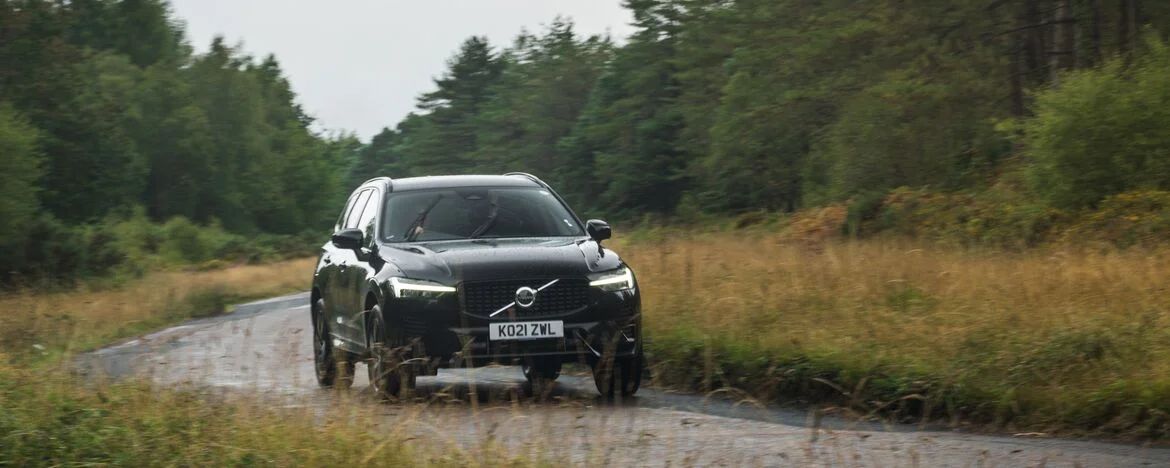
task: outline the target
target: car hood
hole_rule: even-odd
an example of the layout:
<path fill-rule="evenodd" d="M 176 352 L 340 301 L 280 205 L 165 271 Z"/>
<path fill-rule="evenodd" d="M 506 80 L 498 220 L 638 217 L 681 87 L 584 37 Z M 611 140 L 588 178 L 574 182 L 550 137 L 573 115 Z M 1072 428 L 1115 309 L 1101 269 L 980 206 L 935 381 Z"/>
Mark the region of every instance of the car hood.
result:
<path fill-rule="evenodd" d="M 484 239 L 449 241 L 421 242 L 405 245 L 388 245 L 383 254 L 384 259 L 395 266 L 404 276 L 439 281 L 450 284 L 466 281 L 512 278 L 582 277 L 590 273 L 614 269 L 622 265 L 620 258 L 612 251 L 602 248 L 593 240 L 585 238 L 525 238 L 521 239 Z"/>

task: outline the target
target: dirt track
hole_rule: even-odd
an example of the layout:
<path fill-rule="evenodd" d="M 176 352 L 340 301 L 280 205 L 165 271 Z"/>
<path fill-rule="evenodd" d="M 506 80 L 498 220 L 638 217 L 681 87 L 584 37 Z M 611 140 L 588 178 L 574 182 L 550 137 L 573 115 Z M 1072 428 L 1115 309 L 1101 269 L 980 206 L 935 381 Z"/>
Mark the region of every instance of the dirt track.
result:
<path fill-rule="evenodd" d="M 955 467 L 1075 466 L 1088 467 L 1170 466 L 1170 450 L 1104 443 L 1016 437 L 995 437 L 857 423 L 835 418 L 822 418 L 816 431 L 808 426 L 805 412 L 733 404 L 726 401 L 645 389 L 636 398 L 616 404 L 599 401 L 589 376 L 562 375 L 550 402 L 513 401 L 524 381 L 517 368 L 498 367 L 467 370 L 440 371 L 439 377 L 420 377 L 418 394 L 433 401 L 443 398 L 454 403 L 404 406 L 378 404 L 369 399 L 357 399 L 371 411 L 384 413 L 389 424 L 411 413 L 410 431 L 472 450 L 487 439 L 504 444 L 517 453 L 553 455 L 591 466 L 889 466 Z M 189 323 L 83 356 L 83 363 L 93 372 L 119 376 L 144 375 L 163 385 L 194 384 L 278 396 L 309 411 L 333 405 L 338 395 L 319 389 L 314 381 L 307 293 L 241 305 L 231 315 Z M 364 369 L 359 365 L 352 394 L 367 394 Z"/>

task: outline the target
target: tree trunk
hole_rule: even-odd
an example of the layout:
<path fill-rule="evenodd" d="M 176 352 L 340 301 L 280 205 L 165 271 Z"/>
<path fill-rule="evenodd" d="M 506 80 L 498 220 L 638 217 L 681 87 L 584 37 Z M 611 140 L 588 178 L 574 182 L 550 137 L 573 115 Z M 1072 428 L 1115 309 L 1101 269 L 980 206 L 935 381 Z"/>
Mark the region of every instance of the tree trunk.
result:
<path fill-rule="evenodd" d="M 1026 52 L 1024 48 L 1020 48 L 1011 55 L 1009 76 L 1011 77 L 1010 81 L 1011 91 L 1012 113 L 1014 117 L 1026 117 L 1026 107 L 1024 99 L 1024 83 L 1026 71 Z"/>
<path fill-rule="evenodd" d="M 1118 35 L 1118 53 L 1125 57 L 1126 62 L 1128 63 L 1132 44 L 1132 36 L 1133 32 L 1132 25 L 1132 16 L 1131 14 L 1133 5 L 1132 0 L 1119 0 L 1119 6 Z"/>
<path fill-rule="evenodd" d="M 1102 58 L 1101 40 L 1102 38 L 1102 14 L 1100 0 L 1088 0 L 1089 27 L 1088 36 L 1088 55 L 1085 60 L 1085 65 L 1090 66 L 1094 66 L 1100 63 Z"/>
<path fill-rule="evenodd" d="M 1045 28 L 1035 27 L 1029 27 L 1022 32 L 1025 51 L 1026 71 L 1032 78 L 1032 84 L 1039 84 L 1044 82 L 1046 77 L 1044 70 L 1046 50 Z M 1038 4 L 1040 0 L 1025 0 L 1021 27 L 1026 27 L 1030 25 L 1038 25 L 1043 23 L 1044 19 Z"/>
<path fill-rule="evenodd" d="M 1075 61 L 1075 26 L 1069 22 L 1072 17 L 1070 0 L 1055 0 L 1052 20 L 1053 24 L 1052 33 L 1052 43 L 1054 47 L 1050 52 L 1050 81 L 1055 85 L 1059 85 L 1059 74 L 1063 71 L 1073 68 Z"/>

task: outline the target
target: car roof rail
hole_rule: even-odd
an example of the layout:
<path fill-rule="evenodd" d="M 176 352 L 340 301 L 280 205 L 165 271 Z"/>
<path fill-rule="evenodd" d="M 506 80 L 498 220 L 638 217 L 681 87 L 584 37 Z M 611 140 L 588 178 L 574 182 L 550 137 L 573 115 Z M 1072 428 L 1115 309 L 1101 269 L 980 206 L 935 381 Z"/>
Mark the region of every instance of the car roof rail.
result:
<path fill-rule="evenodd" d="M 503 175 L 506 176 L 520 176 L 525 177 L 540 185 L 545 188 L 550 188 L 549 185 L 537 177 L 531 174 L 523 172 L 510 172 Z"/>
<path fill-rule="evenodd" d="M 392 188 L 393 179 L 387 176 L 378 176 L 380 177 L 375 177 L 367 180 L 360 185 L 365 185 L 373 182 L 382 181 L 386 182 L 388 188 Z"/>

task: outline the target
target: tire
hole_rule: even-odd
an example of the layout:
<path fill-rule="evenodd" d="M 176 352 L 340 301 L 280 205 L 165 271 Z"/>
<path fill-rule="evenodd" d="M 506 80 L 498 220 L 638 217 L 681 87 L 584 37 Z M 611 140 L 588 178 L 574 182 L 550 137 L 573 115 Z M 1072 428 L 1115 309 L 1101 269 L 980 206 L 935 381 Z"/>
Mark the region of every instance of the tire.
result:
<path fill-rule="evenodd" d="M 521 368 L 526 381 L 524 388 L 525 393 L 529 396 L 540 395 L 545 396 L 554 388 L 556 379 L 560 376 L 562 365 L 560 359 L 536 359 L 530 362 L 526 362 L 522 364 Z"/>
<path fill-rule="evenodd" d="M 319 386 L 326 388 L 347 389 L 352 386 L 355 369 L 354 359 L 349 353 L 335 348 L 329 334 L 329 328 L 324 311 L 324 300 L 319 298 L 313 305 L 312 315 L 313 321 L 313 342 L 315 369 L 316 376 Z"/>
<path fill-rule="evenodd" d="M 644 361 L 640 353 L 633 357 L 617 359 L 603 359 L 594 364 L 592 368 L 595 386 L 601 395 L 606 398 L 611 398 L 619 393 L 623 397 L 629 397 L 635 395 L 640 387 L 643 375 Z"/>
<path fill-rule="evenodd" d="M 404 364 L 404 350 L 400 348 L 401 343 L 387 341 L 387 329 L 383 324 L 380 306 L 376 305 L 366 312 L 369 318 L 366 334 L 368 347 L 371 355 L 367 364 L 367 368 L 370 385 L 375 395 L 383 399 L 391 399 L 396 397 L 405 398 L 415 388 L 416 376 L 413 366 L 409 364 Z"/>
<path fill-rule="evenodd" d="M 529 381 L 538 380 L 555 380 L 558 378 L 562 368 L 562 364 L 559 360 L 539 359 L 529 363 L 525 363 L 521 366 L 524 377 Z"/>

